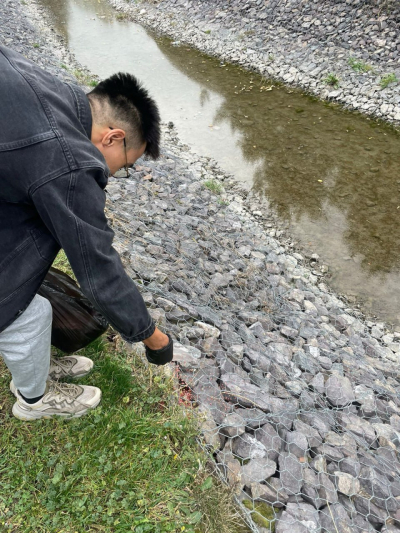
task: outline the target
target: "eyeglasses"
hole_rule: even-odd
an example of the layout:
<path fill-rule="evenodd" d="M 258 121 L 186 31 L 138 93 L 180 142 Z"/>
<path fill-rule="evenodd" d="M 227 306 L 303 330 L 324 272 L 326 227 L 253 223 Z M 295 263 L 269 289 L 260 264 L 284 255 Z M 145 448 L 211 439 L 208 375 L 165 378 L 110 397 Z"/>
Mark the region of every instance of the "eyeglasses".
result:
<path fill-rule="evenodd" d="M 126 145 L 126 141 L 124 136 L 123 140 L 123 144 L 125 153 L 125 166 L 124 166 L 126 173 L 126 178 L 129 178 L 129 170 L 130 166 L 128 166 L 127 154 Z M 109 127 L 109 129 L 113 130 L 114 129 L 113 127 Z"/>

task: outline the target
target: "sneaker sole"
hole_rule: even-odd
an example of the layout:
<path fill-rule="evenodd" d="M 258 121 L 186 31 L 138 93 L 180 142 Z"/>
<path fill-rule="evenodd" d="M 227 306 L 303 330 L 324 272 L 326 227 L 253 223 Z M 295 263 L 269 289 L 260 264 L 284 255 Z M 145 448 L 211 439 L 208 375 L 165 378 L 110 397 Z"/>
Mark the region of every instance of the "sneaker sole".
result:
<path fill-rule="evenodd" d="M 56 417 L 65 418 L 67 419 L 78 418 L 84 415 L 92 409 L 96 408 L 99 404 L 101 400 L 102 395 L 100 391 L 99 397 L 96 399 L 94 404 L 89 407 L 84 408 L 83 410 L 76 413 L 71 414 L 67 413 L 58 413 L 46 414 L 38 412 L 32 411 L 28 411 L 22 410 L 17 402 L 13 405 L 12 412 L 14 416 L 20 420 L 25 421 L 29 421 L 41 419 L 50 419 Z"/>

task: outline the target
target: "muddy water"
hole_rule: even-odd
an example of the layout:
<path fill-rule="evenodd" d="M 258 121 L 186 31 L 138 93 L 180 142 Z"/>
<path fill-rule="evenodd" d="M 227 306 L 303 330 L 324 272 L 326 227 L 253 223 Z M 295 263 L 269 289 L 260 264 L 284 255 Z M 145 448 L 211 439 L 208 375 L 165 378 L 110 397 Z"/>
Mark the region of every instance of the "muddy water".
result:
<path fill-rule="evenodd" d="M 325 104 L 291 89 L 280 87 L 236 67 L 222 64 L 185 46 L 176 46 L 166 39 L 159 39 L 134 23 L 116 20 L 117 15 L 104 0 L 40 0 L 41 4 L 51 9 L 56 30 L 65 36 L 68 45 L 79 61 L 102 78 L 120 70 L 131 72 L 143 81 L 159 104 L 163 121 L 174 121 L 181 139 L 198 153 L 212 157 L 239 180 L 256 189 L 268 199 L 269 204 L 290 227 L 292 234 L 307 248 L 317 252 L 332 272 L 331 285 L 338 291 L 357 298 L 367 312 L 400 325 L 400 136 L 392 130 L 364 117 L 344 111 L 335 106 Z"/>

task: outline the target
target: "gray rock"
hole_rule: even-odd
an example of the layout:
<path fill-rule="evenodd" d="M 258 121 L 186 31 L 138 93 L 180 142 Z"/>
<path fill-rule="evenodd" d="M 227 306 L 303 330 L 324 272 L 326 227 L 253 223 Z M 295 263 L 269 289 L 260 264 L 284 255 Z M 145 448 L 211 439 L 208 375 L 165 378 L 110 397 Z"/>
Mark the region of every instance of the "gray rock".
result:
<path fill-rule="evenodd" d="M 274 428 L 270 423 L 265 424 L 254 432 L 255 438 L 260 441 L 267 451 L 267 455 L 269 459 L 276 461 L 278 458 L 279 452 L 282 450 L 283 444 L 282 440 Z"/>
<path fill-rule="evenodd" d="M 220 335 L 220 331 L 219 329 L 208 324 L 204 322 L 198 321 L 194 323 L 194 326 L 201 328 L 204 332 L 206 338 L 218 338 Z"/>
<path fill-rule="evenodd" d="M 321 527 L 318 512 L 314 507 L 307 503 L 288 503 L 286 509 L 282 514 L 276 525 L 276 533 L 321 533 Z"/>
<path fill-rule="evenodd" d="M 227 415 L 223 420 L 221 426 L 221 430 L 224 435 L 231 437 L 236 437 L 242 435 L 245 431 L 245 420 L 237 413 L 234 412 Z"/>
<path fill-rule="evenodd" d="M 344 507 L 339 503 L 331 504 L 329 508 L 327 507 L 320 511 L 319 515 L 320 519 L 321 525 L 324 531 L 331 533 L 335 532 L 340 533 L 354 533 L 352 526 L 352 523 Z"/>
<path fill-rule="evenodd" d="M 303 484 L 303 471 L 306 465 L 295 456 L 287 452 L 281 452 L 279 455 L 278 462 L 281 482 L 283 487 L 289 496 L 299 494 L 300 491 Z"/>
<path fill-rule="evenodd" d="M 264 483 L 251 483 L 250 488 L 251 493 L 252 497 L 255 501 L 262 501 L 267 503 L 277 508 L 281 508 L 285 506 L 289 498 L 288 494 L 284 490 L 281 486 L 280 479 L 272 477 Z"/>
<path fill-rule="evenodd" d="M 294 426 L 295 430 L 303 434 L 307 439 L 309 447 L 316 447 L 322 444 L 322 439 L 318 431 L 307 424 L 298 419 L 294 421 Z"/>
<path fill-rule="evenodd" d="M 299 419 L 306 424 L 307 424 L 314 428 L 318 431 L 322 438 L 324 438 L 326 434 L 330 431 L 332 426 L 334 425 L 334 421 L 330 415 L 314 412 L 304 412 L 299 415 Z"/>
<path fill-rule="evenodd" d="M 229 486 L 233 488 L 238 487 L 240 490 L 243 486 L 241 478 L 241 466 L 239 462 L 233 455 L 230 451 L 222 451 L 217 452 L 216 461 L 218 467 L 222 473 Z"/>
<path fill-rule="evenodd" d="M 200 362 L 202 355 L 200 351 L 196 348 L 192 346 L 184 346 L 178 342 L 174 342 L 174 361 L 179 363 L 180 367 L 184 370 L 199 368 Z"/>
<path fill-rule="evenodd" d="M 354 478 L 358 478 L 361 469 L 361 465 L 357 459 L 350 457 L 348 457 L 340 461 L 339 465 L 341 472 L 351 475 Z"/>
<path fill-rule="evenodd" d="M 310 381 L 309 385 L 311 389 L 321 394 L 325 393 L 325 379 L 322 373 L 319 373 L 314 376 L 314 378 Z"/>
<path fill-rule="evenodd" d="M 393 497 L 390 481 L 376 469 L 371 466 L 363 466 L 361 469 L 359 479 L 360 484 L 364 491 L 372 497 L 372 502 L 378 507 L 382 509 L 386 509 L 394 513 L 399 507 L 399 503 Z"/>
<path fill-rule="evenodd" d="M 340 434 L 331 431 L 326 434 L 324 439 L 326 444 L 333 447 L 337 448 L 345 457 L 357 457 L 357 444 L 355 440 L 351 435 L 345 434 Z"/>
<path fill-rule="evenodd" d="M 298 330 L 295 329 L 288 326 L 282 326 L 280 330 L 280 331 L 283 336 L 288 338 L 292 340 L 296 339 L 298 335 Z"/>
<path fill-rule="evenodd" d="M 347 473 L 343 472 L 336 471 L 334 472 L 335 478 L 335 485 L 337 490 L 341 493 L 348 496 L 352 496 L 360 491 L 360 484 L 359 480 Z"/>
<path fill-rule="evenodd" d="M 335 487 L 329 478 L 326 473 L 320 473 L 317 475 L 318 479 L 318 486 L 317 488 L 319 496 L 323 501 L 324 503 L 328 502 L 332 504 L 337 503 L 338 499 L 337 493 Z"/>
<path fill-rule="evenodd" d="M 266 480 L 270 478 L 276 471 L 277 464 L 266 457 L 260 458 L 253 458 L 246 464 L 241 467 L 241 480 L 244 485 L 249 486 L 254 482 L 261 482 Z"/>
<path fill-rule="evenodd" d="M 334 447 L 330 446 L 326 444 L 322 444 L 322 445 L 316 448 L 316 452 L 321 455 L 325 456 L 328 461 L 332 461 L 337 462 L 341 461 L 344 457 L 343 453 L 338 449 Z"/>
<path fill-rule="evenodd" d="M 331 375 L 328 379 L 325 385 L 326 389 L 326 395 L 331 404 L 337 407 L 342 407 L 354 401 L 355 397 L 350 380 L 346 377 L 339 376 L 335 375 Z"/>
<path fill-rule="evenodd" d="M 298 431 L 288 431 L 285 438 L 286 442 L 286 450 L 292 454 L 299 458 L 305 458 L 309 447 L 308 442 L 306 436 L 302 433 Z"/>
<path fill-rule="evenodd" d="M 348 431 L 353 435 L 357 442 L 364 442 L 366 446 L 370 446 L 376 442 L 376 435 L 375 431 L 369 422 L 358 417 L 352 414 L 338 413 L 337 419 L 342 428 Z"/>
<path fill-rule="evenodd" d="M 245 433 L 233 439 L 232 444 L 232 450 L 234 454 L 244 459 L 262 458 L 267 456 L 267 451 L 264 445 L 258 440 L 254 437 L 247 433 Z"/>
<path fill-rule="evenodd" d="M 322 455 L 316 455 L 309 464 L 310 464 L 310 466 L 315 472 L 320 473 L 326 473 L 327 471 L 327 463 L 326 458 Z"/>
<path fill-rule="evenodd" d="M 378 528 L 385 524 L 386 520 L 388 516 L 387 512 L 382 509 L 378 507 L 371 501 L 370 497 L 366 497 L 359 495 L 353 496 L 353 500 L 356 510 L 370 522 L 374 526 Z"/>
<path fill-rule="evenodd" d="M 277 364 L 285 367 L 289 366 L 292 356 L 293 352 L 293 348 L 289 345 L 282 343 L 272 342 L 266 347 L 265 356 L 269 359 L 273 361 Z"/>
<path fill-rule="evenodd" d="M 242 408 L 239 408 L 235 411 L 244 419 L 246 427 L 252 429 L 257 429 L 259 428 L 268 422 L 269 418 L 264 412 L 259 409 L 255 408 L 246 409 Z"/>

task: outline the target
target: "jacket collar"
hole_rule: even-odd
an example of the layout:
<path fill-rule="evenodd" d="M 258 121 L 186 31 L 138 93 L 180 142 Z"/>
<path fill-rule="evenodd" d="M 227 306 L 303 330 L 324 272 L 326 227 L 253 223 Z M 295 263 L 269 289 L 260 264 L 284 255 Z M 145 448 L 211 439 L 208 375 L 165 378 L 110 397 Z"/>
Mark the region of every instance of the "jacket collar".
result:
<path fill-rule="evenodd" d="M 92 123 L 92 115 L 90 106 L 89 101 L 86 95 L 82 89 L 78 86 L 69 82 L 68 84 L 74 95 L 77 106 L 77 110 L 78 118 L 82 125 L 89 139 L 91 139 Z"/>

